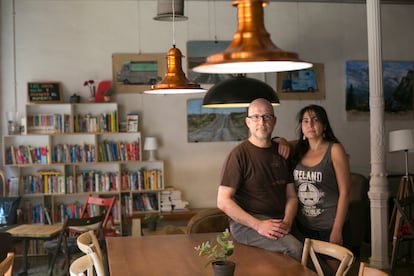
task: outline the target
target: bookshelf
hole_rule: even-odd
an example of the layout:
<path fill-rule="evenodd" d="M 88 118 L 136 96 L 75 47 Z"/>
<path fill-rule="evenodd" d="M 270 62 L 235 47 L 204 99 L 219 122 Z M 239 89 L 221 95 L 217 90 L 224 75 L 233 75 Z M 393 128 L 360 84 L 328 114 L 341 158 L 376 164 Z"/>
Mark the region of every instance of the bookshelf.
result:
<path fill-rule="evenodd" d="M 117 202 L 113 214 L 119 233 L 123 233 L 123 217 L 161 211 L 160 204 L 161 193 L 164 188 L 164 161 L 142 161 L 141 132 L 119 132 L 118 103 L 70 103 L 36 104 L 26 104 L 27 133 L 23 135 L 3 135 L 3 154 L 4 166 L 8 168 L 8 185 L 18 185 L 18 187 L 8 187 L 12 191 L 16 191 L 22 198 L 21 205 L 24 223 L 47 223 L 47 216 L 54 223 L 62 222 L 65 214 L 76 216 L 89 194 L 102 197 L 117 196 Z"/>

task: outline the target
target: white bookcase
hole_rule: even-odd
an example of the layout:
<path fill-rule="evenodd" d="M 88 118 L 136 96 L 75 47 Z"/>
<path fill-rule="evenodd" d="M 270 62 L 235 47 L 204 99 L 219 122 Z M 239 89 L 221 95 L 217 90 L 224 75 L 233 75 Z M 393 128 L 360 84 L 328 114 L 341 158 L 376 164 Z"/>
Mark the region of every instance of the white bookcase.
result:
<path fill-rule="evenodd" d="M 47 223 L 46 209 L 53 223 L 61 222 L 64 214 L 74 215 L 90 194 L 101 197 L 116 196 L 118 200 L 113 212 L 119 232 L 122 233 L 122 220 L 125 215 L 160 211 L 161 192 L 164 188 L 164 161 L 142 161 L 141 132 L 119 132 L 118 105 L 114 103 L 59 103 L 55 104 L 26 104 L 27 135 L 3 135 L 4 166 L 13 174 L 8 176 L 18 178 L 18 189 L 21 199 L 25 223 Z"/>

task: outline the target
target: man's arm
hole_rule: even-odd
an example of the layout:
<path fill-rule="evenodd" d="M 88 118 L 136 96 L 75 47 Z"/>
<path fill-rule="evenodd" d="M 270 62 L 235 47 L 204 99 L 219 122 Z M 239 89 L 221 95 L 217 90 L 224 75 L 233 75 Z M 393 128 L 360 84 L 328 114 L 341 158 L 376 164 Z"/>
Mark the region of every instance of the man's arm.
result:
<path fill-rule="evenodd" d="M 260 220 L 252 216 L 248 213 L 243 210 L 240 206 L 236 204 L 232 198 L 235 191 L 234 188 L 229 187 L 220 185 L 218 190 L 217 207 L 227 214 L 230 218 L 239 223 L 249 227 L 257 231 L 261 235 L 274 240 L 287 234 L 285 229 L 283 229 L 287 227 L 282 226 L 282 220 L 276 219 Z"/>
<path fill-rule="evenodd" d="M 271 139 L 275 142 L 278 143 L 278 151 L 279 155 L 280 155 L 285 159 L 287 159 L 289 157 L 290 153 L 291 150 L 290 145 L 286 139 L 282 137 L 275 137 Z"/>

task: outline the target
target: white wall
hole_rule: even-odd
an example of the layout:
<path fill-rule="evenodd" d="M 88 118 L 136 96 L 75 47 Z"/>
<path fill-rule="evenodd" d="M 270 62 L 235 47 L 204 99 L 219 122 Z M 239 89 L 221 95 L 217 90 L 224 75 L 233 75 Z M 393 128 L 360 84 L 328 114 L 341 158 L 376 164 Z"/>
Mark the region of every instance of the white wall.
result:
<path fill-rule="evenodd" d="M 99 80 L 112 79 L 112 69 L 111 54 L 116 53 L 166 53 L 172 45 L 172 23 L 156 21 L 152 19 L 156 14 L 156 1 L 100 0 L 15 0 L 15 68 L 13 56 L 13 0 L 1 0 L 1 113 L 14 110 L 23 111 L 27 100 L 26 84 L 30 81 L 62 81 L 66 101 L 75 92 L 86 98 L 89 92 L 83 85 L 83 81 L 89 79 Z M 278 119 L 275 135 L 295 139 L 295 113 L 305 105 L 312 103 L 323 105 L 328 111 L 333 128 L 351 156 L 351 169 L 369 176 L 370 169 L 369 120 L 351 121 L 347 120 L 345 109 L 345 60 L 367 60 L 366 7 L 361 4 L 343 4 L 271 2 L 265 9 L 265 25 L 274 42 L 282 49 L 298 52 L 301 58 L 313 62 L 324 63 L 326 99 L 313 101 L 284 101 L 275 109 Z M 202 98 L 203 94 L 157 96 L 137 94 L 119 94 L 114 97 L 121 107 L 121 119 L 127 112 L 136 111 L 141 114 L 140 128 L 144 136 L 158 136 L 162 144 L 157 156 L 165 161 L 165 183 L 182 190 L 184 198 L 194 207 L 214 206 L 217 187 L 222 163 L 228 152 L 235 146 L 237 142 L 187 143 L 186 106 L 187 99 Z M 185 13 L 190 20 L 175 23 L 175 44 L 186 56 L 186 41 L 191 40 L 221 40 L 231 40 L 237 28 L 236 10 L 229 1 L 185 1 Z M 414 6 L 382 5 L 383 49 L 384 60 L 414 60 L 413 45 Z M 404 170 L 403 154 L 389 154 L 387 168 L 392 172 Z M 414 126 L 412 119 L 400 121 L 385 121 L 386 131 Z M 267 81 L 274 87 L 276 82 L 275 74 L 266 74 Z M 2 134 L 6 133 L 5 124 L 2 120 Z M 410 167 L 414 172 L 413 161 Z M 186 71 L 186 59 L 183 64 Z"/>

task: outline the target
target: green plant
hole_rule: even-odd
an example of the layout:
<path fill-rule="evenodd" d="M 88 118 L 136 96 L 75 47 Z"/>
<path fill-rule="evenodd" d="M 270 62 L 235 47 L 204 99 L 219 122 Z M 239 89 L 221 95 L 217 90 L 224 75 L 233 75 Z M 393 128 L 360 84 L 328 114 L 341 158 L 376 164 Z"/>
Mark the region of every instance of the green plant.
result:
<path fill-rule="evenodd" d="M 112 95 L 114 91 L 113 87 L 110 87 L 107 91 L 103 93 L 105 97 L 106 96 L 111 96 Z"/>
<path fill-rule="evenodd" d="M 234 246 L 233 241 L 229 239 L 231 235 L 228 228 L 223 232 L 218 234 L 216 238 L 216 244 L 212 245 L 210 241 L 206 241 L 195 247 L 195 250 L 198 251 L 198 256 L 207 256 L 208 260 L 206 266 L 214 262 L 219 261 L 226 261 L 227 257 L 232 255 L 234 250 Z"/>
<path fill-rule="evenodd" d="M 163 216 L 161 214 L 157 213 L 155 214 L 146 214 L 144 217 L 144 222 L 148 223 L 149 222 L 157 222 L 157 223 L 162 221 L 163 220 Z"/>

